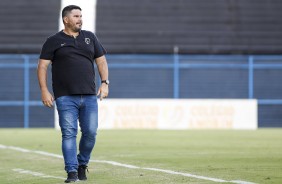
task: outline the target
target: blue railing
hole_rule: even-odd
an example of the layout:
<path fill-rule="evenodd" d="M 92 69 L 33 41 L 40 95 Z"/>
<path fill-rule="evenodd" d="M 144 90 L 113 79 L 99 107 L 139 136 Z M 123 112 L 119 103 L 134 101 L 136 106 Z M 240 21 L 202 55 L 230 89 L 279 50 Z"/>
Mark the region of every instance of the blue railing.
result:
<path fill-rule="evenodd" d="M 250 99 L 254 98 L 254 70 L 269 69 L 282 69 L 282 62 L 277 64 L 278 63 L 264 62 L 263 64 L 255 63 L 264 60 L 275 60 L 282 61 L 282 56 L 246 56 L 212 55 L 181 55 L 177 54 L 167 55 L 124 55 L 108 55 L 107 58 L 113 62 L 109 62 L 109 68 L 141 68 L 145 69 L 152 68 L 168 68 L 173 70 L 173 98 L 179 98 L 179 85 L 180 77 L 179 73 L 180 69 L 217 69 L 221 68 L 228 69 L 244 69 L 248 70 L 248 98 Z M 23 101 L 0 101 L 0 106 L 24 106 L 24 128 L 29 128 L 29 110 L 30 106 L 42 106 L 41 100 L 33 101 L 30 100 L 30 68 L 37 68 L 37 63 L 33 62 L 38 59 L 38 55 L 18 55 L 0 54 L 0 71 L 6 68 L 20 68 L 24 70 L 24 97 Z M 258 99 L 259 105 L 282 105 L 282 99 Z M 161 61 L 164 59 L 169 62 L 152 62 L 148 63 L 130 62 L 128 63 L 118 62 L 124 59 L 133 60 L 137 58 L 144 60 L 149 59 L 154 61 Z M 213 61 L 217 61 L 221 63 L 210 63 L 184 62 L 187 61 L 199 61 L 197 60 Z M 9 63 L 4 61 L 11 59 L 13 59 L 21 61 L 21 63 Z M 229 63 L 230 59 L 239 61 L 244 63 Z"/>

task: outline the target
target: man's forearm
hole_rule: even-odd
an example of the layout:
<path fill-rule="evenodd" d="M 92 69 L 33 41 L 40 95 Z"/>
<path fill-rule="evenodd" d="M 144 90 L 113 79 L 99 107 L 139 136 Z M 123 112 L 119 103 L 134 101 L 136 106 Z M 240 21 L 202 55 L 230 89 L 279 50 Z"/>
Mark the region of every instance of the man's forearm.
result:
<path fill-rule="evenodd" d="M 108 78 L 108 67 L 107 62 L 105 56 L 103 56 L 99 58 L 96 60 L 97 67 L 100 75 L 101 80 L 107 80 Z"/>
<path fill-rule="evenodd" d="M 42 67 L 38 67 L 37 72 L 39 84 L 41 91 L 48 90 L 47 83 L 47 73 L 46 69 Z"/>
<path fill-rule="evenodd" d="M 41 91 L 43 91 L 48 90 L 47 83 L 47 73 L 48 65 L 48 61 L 39 61 L 37 69 L 37 73 L 39 84 Z"/>

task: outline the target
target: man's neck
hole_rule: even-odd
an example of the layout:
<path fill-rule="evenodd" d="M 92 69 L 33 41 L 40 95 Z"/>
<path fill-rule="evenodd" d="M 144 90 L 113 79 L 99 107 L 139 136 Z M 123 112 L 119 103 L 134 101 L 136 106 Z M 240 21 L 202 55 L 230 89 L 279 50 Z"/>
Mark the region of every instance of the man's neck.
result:
<path fill-rule="evenodd" d="M 74 32 L 70 30 L 65 28 L 64 30 L 63 28 L 63 32 L 66 34 L 70 36 L 77 37 L 79 34 L 79 32 Z"/>

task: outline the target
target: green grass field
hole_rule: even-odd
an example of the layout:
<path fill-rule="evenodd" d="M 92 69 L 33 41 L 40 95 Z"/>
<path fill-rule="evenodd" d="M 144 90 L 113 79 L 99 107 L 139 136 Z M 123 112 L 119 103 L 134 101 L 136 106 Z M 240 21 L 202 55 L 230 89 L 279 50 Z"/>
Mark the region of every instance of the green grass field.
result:
<path fill-rule="evenodd" d="M 79 183 L 112 184 L 160 184 L 195 183 L 199 184 L 218 183 L 210 180 L 150 170 L 143 168 L 155 168 L 219 179 L 226 181 L 233 181 L 237 180 L 263 184 L 266 183 L 282 184 L 282 129 L 260 129 L 256 131 L 212 130 L 194 130 L 176 131 L 154 130 L 99 130 L 95 149 L 92 155 L 92 160 L 102 160 L 120 162 L 118 163 L 134 165 L 140 168 L 133 169 L 101 162 L 91 162 L 89 165 L 88 181 Z M 0 129 L 0 164 L 0 184 L 44 184 L 63 183 L 66 176 L 62 159 L 42 154 L 33 151 L 42 151 L 61 155 L 61 138 L 60 131 L 52 129 Z M 23 152 L 12 147 L 5 146 L 12 146 L 30 150 L 32 152 Z M 58 178 L 47 178 L 33 173 L 40 173 Z M 19 172 L 14 169 L 20 169 L 28 172 Z"/>

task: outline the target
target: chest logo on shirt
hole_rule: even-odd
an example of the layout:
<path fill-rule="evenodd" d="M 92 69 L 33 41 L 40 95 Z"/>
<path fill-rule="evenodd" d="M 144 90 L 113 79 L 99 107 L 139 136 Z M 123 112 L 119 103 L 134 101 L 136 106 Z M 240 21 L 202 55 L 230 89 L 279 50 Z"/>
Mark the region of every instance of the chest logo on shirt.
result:
<path fill-rule="evenodd" d="M 85 38 L 85 42 L 86 44 L 90 44 L 90 38 Z"/>

